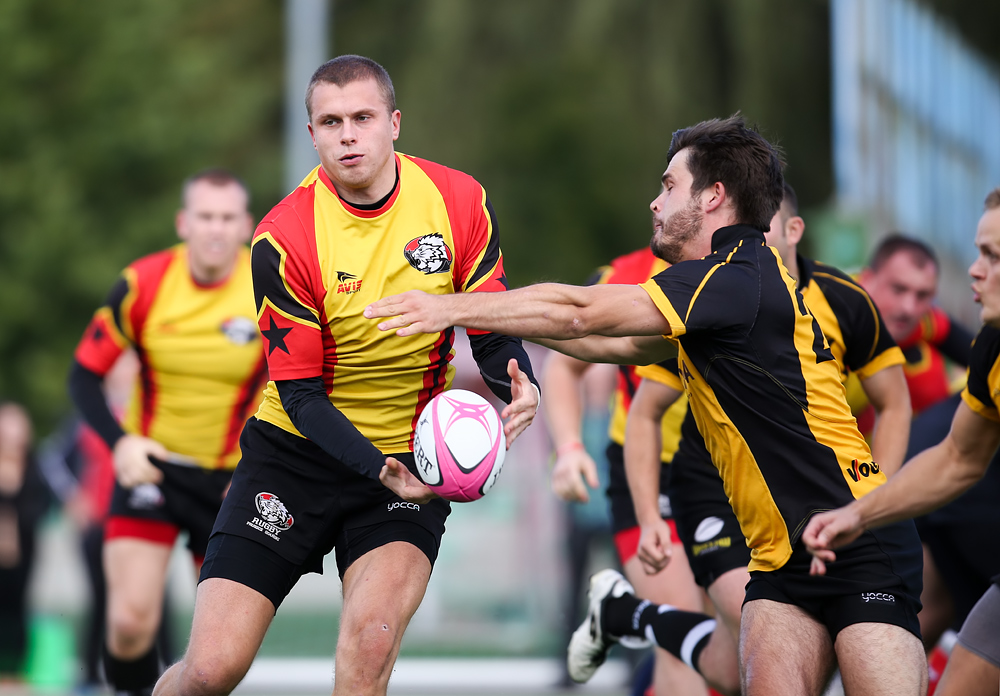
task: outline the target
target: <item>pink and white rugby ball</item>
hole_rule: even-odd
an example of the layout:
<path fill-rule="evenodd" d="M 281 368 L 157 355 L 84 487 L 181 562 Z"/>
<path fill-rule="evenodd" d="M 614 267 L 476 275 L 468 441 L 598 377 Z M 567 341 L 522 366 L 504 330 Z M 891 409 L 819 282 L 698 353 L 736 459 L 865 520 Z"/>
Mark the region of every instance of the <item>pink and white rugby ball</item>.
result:
<path fill-rule="evenodd" d="M 440 394 L 430 401 L 421 413 L 415 430 L 414 453 L 418 475 L 425 484 L 441 497 L 456 502 L 467 502 L 479 499 L 491 489 L 501 471 L 506 449 L 506 444 L 502 421 L 496 409 L 483 397 L 468 390 L 454 389 Z"/>

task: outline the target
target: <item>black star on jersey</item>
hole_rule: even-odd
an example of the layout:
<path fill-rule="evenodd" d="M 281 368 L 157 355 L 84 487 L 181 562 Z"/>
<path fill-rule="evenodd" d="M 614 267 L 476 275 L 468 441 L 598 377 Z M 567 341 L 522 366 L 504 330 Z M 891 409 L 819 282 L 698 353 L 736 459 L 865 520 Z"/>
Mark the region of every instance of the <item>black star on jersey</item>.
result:
<path fill-rule="evenodd" d="M 279 328 L 275 323 L 273 315 L 269 317 L 270 323 L 270 328 L 266 330 L 262 330 L 261 333 L 269 342 L 268 356 L 277 348 L 289 355 L 289 351 L 285 342 L 285 336 L 291 331 L 293 327 L 283 328 Z"/>

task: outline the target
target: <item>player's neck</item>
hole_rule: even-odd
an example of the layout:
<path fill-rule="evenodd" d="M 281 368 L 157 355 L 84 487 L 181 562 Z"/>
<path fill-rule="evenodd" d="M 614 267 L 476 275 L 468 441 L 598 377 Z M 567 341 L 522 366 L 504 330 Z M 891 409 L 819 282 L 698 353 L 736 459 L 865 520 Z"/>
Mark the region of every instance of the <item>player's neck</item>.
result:
<path fill-rule="evenodd" d="M 192 279 L 197 286 L 204 288 L 209 288 L 218 286 L 224 283 L 230 276 L 235 266 L 236 260 L 235 258 L 224 266 L 210 266 L 206 264 L 202 264 L 189 254 L 188 259 L 188 266 Z"/>
<path fill-rule="evenodd" d="M 798 283 L 800 277 L 797 259 L 797 253 L 794 247 L 791 247 L 786 255 L 788 258 L 782 258 L 782 262 L 785 266 L 790 276 Z"/>
<path fill-rule="evenodd" d="M 362 188 L 353 188 L 347 187 L 331 178 L 338 196 L 344 201 L 355 207 L 363 209 L 378 209 L 387 202 L 397 188 L 399 181 L 399 175 L 394 156 L 389 160 L 389 166 L 385 167 L 379 174 L 374 182 Z"/>

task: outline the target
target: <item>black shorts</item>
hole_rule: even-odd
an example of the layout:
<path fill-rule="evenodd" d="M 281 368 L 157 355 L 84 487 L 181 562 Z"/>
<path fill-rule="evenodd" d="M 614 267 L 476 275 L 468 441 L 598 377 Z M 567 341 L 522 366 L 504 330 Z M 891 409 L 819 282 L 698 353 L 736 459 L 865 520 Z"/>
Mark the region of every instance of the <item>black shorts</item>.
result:
<path fill-rule="evenodd" d="M 623 446 L 612 441 L 607 447 L 606 454 L 609 465 L 609 483 L 606 493 L 609 500 L 612 522 L 612 532 L 616 534 L 638 526 L 636 515 L 625 471 Z M 659 502 L 661 517 L 666 520 L 672 518 L 671 504 L 667 492 L 670 474 L 670 465 L 663 464 L 660 471 L 660 489 Z"/>
<path fill-rule="evenodd" d="M 223 499 L 223 494 L 232 477 L 232 471 L 189 467 L 160 462 L 155 462 L 164 474 L 160 484 L 143 484 L 130 489 L 122 487 L 116 480 L 104 537 L 110 539 L 124 537 L 139 538 L 172 546 L 179 531 L 184 530 L 189 534 L 188 547 L 198 559 L 204 556 L 209 538 Z"/>
<path fill-rule="evenodd" d="M 750 552 L 740 526 L 726 495 L 722 481 L 707 451 L 682 442 L 682 446 L 675 455 L 672 463 L 669 492 L 679 539 L 683 545 L 697 584 L 706 589 L 725 573 L 738 568 L 746 569 L 750 560 Z"/>
<path fill-rule="evenodd" d="M 921 637 L 917 615 L 921 608 L 919 597 L 922 589 L 922 551 L 913 523 L 905 521 L 866 531 L 860 538 L 836 551 L 837 561 L 827 564 L 827 574 L 823 576 L 809 576 L 811 557 L 800 541 L 796 543 L 790 560 L 780 569 L 773 571 L 751 571 L 744 602 L 765 599 L 798 606 L 825 625 L 833 641 L 843 628 L 857 623 L 872 622 L 897 625 Z"/>
<path fill-rule="evenodd" d="M 425 553 L 432 565 L 436 559 L 451 504 L 439 497 L 423 505 L 404 501 L 376 480 L 365 477 L 329 456 L 313 442 L 251 417 L 240 438 L 242 458 L 234 474 L 232 486 L 219 513 L 200 579 L 224 576 L 264 593 L 277 607 L 300 576 L 309 572 L 323 573 L 323 557 L 334 548 L 341 579 L 349 566 L 363 554 L 394 541 L 408 541 Z M 412 452 L 393 455 L 413 471 L 414 467 Z M 244 538 L 253 544 L 226 539 L 231 536 Z"/>

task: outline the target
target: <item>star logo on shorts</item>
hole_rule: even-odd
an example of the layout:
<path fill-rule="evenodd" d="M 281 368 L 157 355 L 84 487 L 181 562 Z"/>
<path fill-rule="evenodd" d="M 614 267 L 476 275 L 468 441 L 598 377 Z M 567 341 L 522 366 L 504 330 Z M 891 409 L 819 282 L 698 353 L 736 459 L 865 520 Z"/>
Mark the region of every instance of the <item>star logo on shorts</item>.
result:
<path fill-rule="evenodd" d="M 291 326 L 287 328 L 279 328 L 276 324 L 273 315 L 269 317 L 270 323 L 270 328 L 266 330 L 261 330 L 261 335 L 269 341 L 268 356 L 277 348 L 289 354 L 288 348 L 285 342 L 286 335 L 292 330 Z"/>

